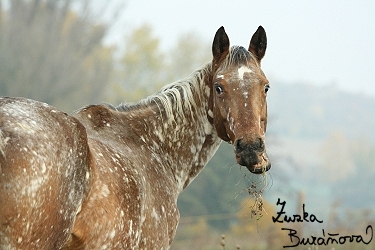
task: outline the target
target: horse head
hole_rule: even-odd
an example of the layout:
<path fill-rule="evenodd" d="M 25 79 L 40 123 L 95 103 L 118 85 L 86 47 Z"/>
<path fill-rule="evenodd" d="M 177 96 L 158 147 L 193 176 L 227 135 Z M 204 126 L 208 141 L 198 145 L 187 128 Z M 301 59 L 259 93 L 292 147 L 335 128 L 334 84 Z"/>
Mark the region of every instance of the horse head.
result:
<path fill-rule="evenodd" d="M 211 85 L 212 94 L 209 113 L 209 117 L 215 128 L 219 137 L 223 140 L 233 144 L 237 162 L 241 165 L 247 167 L 250 172 L 255 173 L 262 173 L 270 169 L 271 165 L 266 152 L 265 139 L 265 135 L 267 123 L 267 103 L 266 101 L 267 93 L 270 87 L 267 79 L 260 66 L 261 61 L 264 56 L 267 44 L 266 33 L 261 25 L 251 38 L 250 44 L 248 50 L 240 46 L 234 46 L 230 47 L 229 39 L 223 27 L 217 30 L 212 46 L 213 58 L 212 64 L 213 70 Z"/>

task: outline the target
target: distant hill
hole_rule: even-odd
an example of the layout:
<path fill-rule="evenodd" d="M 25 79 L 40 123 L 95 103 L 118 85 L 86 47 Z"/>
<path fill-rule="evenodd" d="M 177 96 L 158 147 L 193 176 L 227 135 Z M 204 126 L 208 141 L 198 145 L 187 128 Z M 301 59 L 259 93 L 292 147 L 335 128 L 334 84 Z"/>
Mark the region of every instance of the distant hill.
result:
<path fill-rule="evenodd" d="M 366 137 L 375 141 L 375 97 L 371 97 L 360 94 L 354 94 L 342 91 L 338 87 L 334 85 L 318 87 L 304 84 L 292 84 L 272 83 L 268 97 L 269 121 L 269 131 L 276 134 L 290 137 L 322 139 L 328 136 L 332 131 L 341 130 L 350 138 L 359 137 Z"/>
<path fill-rule="evenodd" d="M 334 85 L 318 87 L 304 84 L 285 84 L 273 83 L 268 96 L 269 121 L 268 134 L 270 140 L 269 147 L 275 158 L 273 170 L 276 176 L 284 174 L 291 180 L 291 184 L 295 189 L 305 191 L 307 203 L 322 206 L 324 210 L 337 200 L 342 206 L 356 208 L 375 207 L 375 184 L 373 180 L 375 176 L 375 97 L 352 93 L 344 92 Z M 288 167 L 279 159 L 290 159 Z M 284 184 L 280 182 L 274 184 L 280 186 Z"/>

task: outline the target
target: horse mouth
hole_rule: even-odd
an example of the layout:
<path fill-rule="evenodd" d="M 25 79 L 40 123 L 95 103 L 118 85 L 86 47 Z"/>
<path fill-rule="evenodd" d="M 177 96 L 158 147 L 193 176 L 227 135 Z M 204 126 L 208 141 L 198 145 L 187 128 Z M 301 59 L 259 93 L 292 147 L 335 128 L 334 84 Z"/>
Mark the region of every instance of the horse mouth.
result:
<path fill-rule="evenodd" d="M 240 156 L 236 154 L 236 158 L 238 163 L 241 165 L 246 167 L 251 173 L 256 174 L 261 174 L 266 172 L 271 168 L 271 164 L 266 153 L 264 152 L 259 155 L 258 156 L 258 162 L 254 164 L 243 164 L 245 163 L 241 160 L 241 156 Z"/>

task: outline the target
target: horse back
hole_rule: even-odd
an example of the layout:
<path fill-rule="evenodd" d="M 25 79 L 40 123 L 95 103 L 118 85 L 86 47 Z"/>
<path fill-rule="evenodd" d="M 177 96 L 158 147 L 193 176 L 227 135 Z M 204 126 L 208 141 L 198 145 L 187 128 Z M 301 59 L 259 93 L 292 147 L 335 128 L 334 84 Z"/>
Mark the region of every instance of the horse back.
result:
<path fill-rule="evenodd" d="M 46 104 L 21 98 L 0 98 L 0 235 L 0 249 L 59 249 L 68 240 L 76 217 L 88 188 L 90 174 L 88 165 L 89 153 L 85 128 L 78 120 Z"/>

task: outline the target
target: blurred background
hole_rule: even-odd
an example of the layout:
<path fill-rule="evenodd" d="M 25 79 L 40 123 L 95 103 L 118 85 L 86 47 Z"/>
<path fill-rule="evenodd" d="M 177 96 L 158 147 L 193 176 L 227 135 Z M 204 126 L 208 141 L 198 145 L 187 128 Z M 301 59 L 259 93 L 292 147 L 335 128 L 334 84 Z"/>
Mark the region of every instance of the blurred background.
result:
<path fill-rule="evenodd" d="M 260 24 L 265 28 L 268 38 L 268 49 L 261 65 L 271 84 L 268 99 L 269 118 L 267 136 L 268 150 L 273 166 L 266 176 L 253 176 L 235 163 L 233 151 L 230 145 L 223 144 L 208 165 L 181 195 L 178 202 L 181 218 L 176 237 L 171 249 L 280 249 L 291 242 L 283 227 L 296 229 L 301 237 L 322 236 L 322 228 L 327 233 L 338 233 L 342 235 L 362 235 L 367 242 L 366 227 L 375 224 L 375 28 L 375 1 L 261 1 L 192 1 L 98 0 L 0 0 L 0 96 L 21 96 L 49 103 L 66 112 L 71 112 L 85 105 L 105 102 L 117 105 L 121 102 L 135 102 L 158 90 L 163 85 L 185 77 L 211 59 L 211 43 L 216 30 L 223 25 L 226 29 L 232 44 L 248 46 L 251 36 Z M 302 205 L 324 223 L 273 223 L 271 218 L 282 208 L 276 205 L 278 198 L 286 203 L 286 215 L 301 214 Z M 375 240 L 369 244 L 350 244 L 323 246 L 301 246 L 296 249 L 375 249 Z M 262 196 L 262 213 L 253 208 L 259 205 Z"/>

